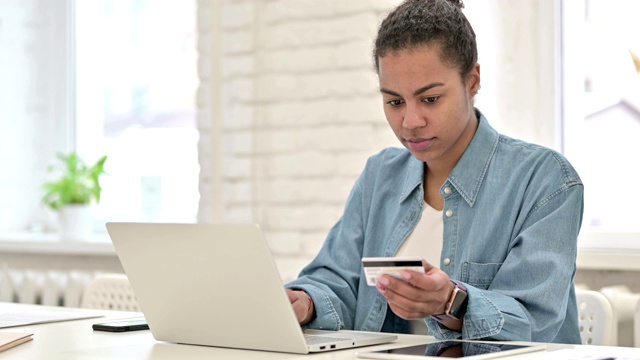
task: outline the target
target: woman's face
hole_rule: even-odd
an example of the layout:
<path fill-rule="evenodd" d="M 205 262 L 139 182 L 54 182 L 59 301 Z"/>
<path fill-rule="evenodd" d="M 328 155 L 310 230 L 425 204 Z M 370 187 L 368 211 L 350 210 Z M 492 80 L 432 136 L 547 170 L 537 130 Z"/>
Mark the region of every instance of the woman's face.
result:
<path fill-rule="evenodd" d="M 477 121 L 473 106 L 473 99 L 480 85 L 479 64 L 474 67 L 464 83 L 459 70 L 440 61 L 440 45 L 433 45 L 414 49 L 391 52 L 379 58 L 379 80 L 385 115 L 393 131 L 402 144 L 418 159 L 427 163 L 429 167 L 453 168 L 464 152 L 471 141 L 477 127 Z"/>

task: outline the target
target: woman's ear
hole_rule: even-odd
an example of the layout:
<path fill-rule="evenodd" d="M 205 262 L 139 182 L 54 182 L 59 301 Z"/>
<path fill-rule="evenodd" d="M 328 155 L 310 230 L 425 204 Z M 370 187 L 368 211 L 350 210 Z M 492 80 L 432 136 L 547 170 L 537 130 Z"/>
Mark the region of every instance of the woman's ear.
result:
<path fill-rule="evenodd" d="M 477 62 L 467 76 L 467 80 L 466 84 L 467 86 L 467 90 L 471 97 L 475 97 L 480 88 L 480 66 Z"/>

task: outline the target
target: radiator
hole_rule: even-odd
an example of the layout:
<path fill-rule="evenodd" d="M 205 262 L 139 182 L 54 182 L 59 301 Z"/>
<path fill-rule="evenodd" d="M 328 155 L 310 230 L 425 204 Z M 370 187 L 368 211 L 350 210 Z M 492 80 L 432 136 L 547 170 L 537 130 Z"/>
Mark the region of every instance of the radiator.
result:
<path fill-rule="evenodd" d="M 4 267 L 0 273 L 0 301 L 55 306 L 80 307 L 83 291 L 86 286 L 98 273 L 89 271 L 63 271 L 47 270 L 25 269 L 11 269 Z"/>

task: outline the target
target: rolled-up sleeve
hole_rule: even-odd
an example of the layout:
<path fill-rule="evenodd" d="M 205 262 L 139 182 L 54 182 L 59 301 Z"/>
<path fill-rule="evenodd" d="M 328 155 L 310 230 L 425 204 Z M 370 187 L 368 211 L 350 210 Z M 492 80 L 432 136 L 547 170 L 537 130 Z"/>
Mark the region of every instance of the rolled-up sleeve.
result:
<path fill-rule="evenodd" d="M 344 212 L 341 218 L 330 231 L 320 251 L 313 261 L 301 271 L 299 278 L 287 284 L 287 288 L 304 290 L 312 297 L 317 317 L 305 327 L 317 329 L 335 330 L 344 329 L 353 329 L 361 270 L 362 251 L 364 239 L 362 213 L 362 197 L 360 184 L 361 178 L 354 187 L 346 203 Z"/>

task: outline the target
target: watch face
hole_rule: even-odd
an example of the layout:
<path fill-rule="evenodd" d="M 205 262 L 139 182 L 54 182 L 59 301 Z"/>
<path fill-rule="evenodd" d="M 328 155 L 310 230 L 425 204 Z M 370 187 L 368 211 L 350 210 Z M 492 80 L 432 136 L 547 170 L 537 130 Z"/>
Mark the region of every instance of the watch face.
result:
<path fill-rule="evenodd" d="M 467 297 L 467 293 L 458 289 L 457 290 L 454 295 L 454 299 L 453 300 L 449 311 L 451 315 L 458 319 L 462 317 L 466 310 Z"/>
<path fill-rule="evenodd" d="M 441 323 L 446 320 L 457 320 L 461 319 L 464 315 L 466 311 L 467 305 L 467 300 L 468 296 L 464 285 L 453 280 L 451 280 L 455 286 L 450 299 L 448 303 L 444 314 L 436 315 L 432 315 L 432 318 Z"/>

